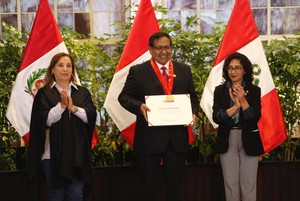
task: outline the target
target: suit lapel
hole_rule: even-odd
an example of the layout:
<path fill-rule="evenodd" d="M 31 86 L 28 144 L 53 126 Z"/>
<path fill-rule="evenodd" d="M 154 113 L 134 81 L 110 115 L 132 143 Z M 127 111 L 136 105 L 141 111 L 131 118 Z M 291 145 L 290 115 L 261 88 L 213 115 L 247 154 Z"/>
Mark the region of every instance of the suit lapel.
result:
<path fill-rule="evenodd" d="M 151 62 L 147 62 L 146 71 L 145 70 L 145 75 L 149 77 L 149 84 L 154 85 L 156 90 L 158 90 L 160 94 L 163 94 L 164 92 L 163 88 L 159 80 L 150 63 Z"/>

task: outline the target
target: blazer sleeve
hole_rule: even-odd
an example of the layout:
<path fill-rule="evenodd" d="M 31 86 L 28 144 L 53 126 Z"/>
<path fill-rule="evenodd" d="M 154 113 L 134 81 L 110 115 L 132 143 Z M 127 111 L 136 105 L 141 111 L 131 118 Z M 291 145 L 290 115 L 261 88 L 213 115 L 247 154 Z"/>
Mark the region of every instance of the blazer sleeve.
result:
<path fill-rule="evenodd" d="M 216 87 L 214 91 L 213 102 L 213 112 L 212 116 L 213 120 L 216 124 L 228 124 L 231 118 L 221 118 L 222 113 L 226 115 L 227 114 L 226 111 L 230 106 L 229 99 L 229 94 L 227 91 L 226 87 L 224 85 L 220 85 Z M 227 100 L 229 101 L 226 101 Z"/>
<path fill-rule="evenodd" d="M 121 92 L 118 97 L 118 100 L 121 105 L 127 110 L 132 113 L 136 115 L 140 114 L 140 107 L 143 103 L 142 101 L 142 97 L 139 97 L 139 94 L 137 86 L 138 84 L 136 77 L 137 76 L 138 76 L 135 69 L 136 69 L 137 66 L 134 66 L 130 68 L 129 73 L 126 80 L 125 84 Z"/>
<path fill-rule="evenodd" d="M 251 129 L 256 129 L 257 127 L 257 125 L 261 117 L 261 89 L 258 87 L 254 85 L 252 85 L 246 98 L 250 107 L 252 108 L 252 113 L 250 117 L 251 118 L 243 118 L 242 116 L 242 123 L 247 126 Z"/>

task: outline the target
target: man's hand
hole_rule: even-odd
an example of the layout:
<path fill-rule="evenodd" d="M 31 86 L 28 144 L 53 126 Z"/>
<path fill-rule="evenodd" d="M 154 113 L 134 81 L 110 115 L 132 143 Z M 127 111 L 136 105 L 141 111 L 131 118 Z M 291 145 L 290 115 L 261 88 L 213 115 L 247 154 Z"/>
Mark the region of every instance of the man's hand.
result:
<path fill-rule="evenodd" d="M 141 113 L 144 117 L 147 122 L 148 122 L 147 113 L 148 112 L 152 111 L 147 107 L 148 106 L 144 103 L 143 103 L 140 108 L 140 111 Z"/>
<path fill-rule="evenodd" d="M 196 124 L 197 118 L 197 117 L 194 113 L 193 115 L 193 119 L 192 122 L 188 125 L 186 125 L 192 127 Z"/>

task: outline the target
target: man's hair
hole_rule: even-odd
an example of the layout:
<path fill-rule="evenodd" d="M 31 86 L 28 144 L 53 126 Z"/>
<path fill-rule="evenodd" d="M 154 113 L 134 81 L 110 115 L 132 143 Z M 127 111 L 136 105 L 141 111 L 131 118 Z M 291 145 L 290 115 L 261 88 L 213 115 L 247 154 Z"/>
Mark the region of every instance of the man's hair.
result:
<path fill-rule="evenodd" d="M 164 32 L 158 32 L 154 33 L 154 34 L 150 36 L 149 41 L 149 47 L 154 47 L 154 41 L 162 37 L 166 37 L 168 38 L 170 42 L 170 46 L 172 46 L 172 41 L 170 35 Z"/>

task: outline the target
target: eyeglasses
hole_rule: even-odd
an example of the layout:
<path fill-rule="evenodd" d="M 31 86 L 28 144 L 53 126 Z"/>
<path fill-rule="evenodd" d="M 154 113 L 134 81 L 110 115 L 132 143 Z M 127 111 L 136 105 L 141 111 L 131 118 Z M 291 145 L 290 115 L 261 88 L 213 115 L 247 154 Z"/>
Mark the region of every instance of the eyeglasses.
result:
<path fill-rule="evenodd" d="M 171 46 L 157 46 L 159 47 L 153 46 L 153 48 L 159 51 L 164 51 L 162 50 L 169 51 L 171 48 Z"/>
<path fill-rule="evenodd" d="M 238 65 L 236 66 L 229 66 L 225 69 L 228 71 L 231 71 L 240 72 L 243 68 L 244 67 Z"/>

